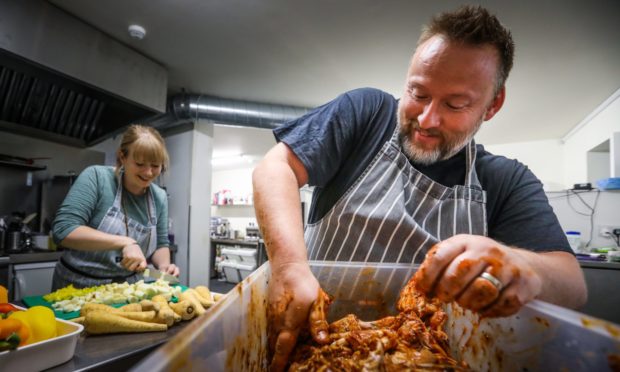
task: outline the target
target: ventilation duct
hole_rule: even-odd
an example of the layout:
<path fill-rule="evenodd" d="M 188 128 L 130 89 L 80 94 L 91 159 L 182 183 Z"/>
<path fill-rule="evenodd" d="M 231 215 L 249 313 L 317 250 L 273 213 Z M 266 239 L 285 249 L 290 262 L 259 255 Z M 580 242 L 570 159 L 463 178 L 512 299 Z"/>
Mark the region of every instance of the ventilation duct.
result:
<path fill-rule="evenodd" d="M 151 122 L 154 126 L 162 128 L 189 121 L 206 120 L 219 124 L 226 124 L 234 126 L 249 127 L 268 129 L 272 129 L 288 121 L 300 117 L 310 109 L 304 107 L 261 103 L 221 98 L 212 96 L 192 94 L 180 94 L 169 98 L 169 114 Z"/>

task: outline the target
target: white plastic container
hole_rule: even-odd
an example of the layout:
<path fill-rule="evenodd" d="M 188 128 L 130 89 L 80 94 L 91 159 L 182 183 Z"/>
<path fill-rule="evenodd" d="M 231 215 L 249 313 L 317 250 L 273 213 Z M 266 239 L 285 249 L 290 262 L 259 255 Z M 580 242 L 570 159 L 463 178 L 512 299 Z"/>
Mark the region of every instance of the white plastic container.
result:
<path fill-rule="evenodd" d="M 620 263 L 620 251 L 614 250 L 610 250 L 607 254 L 607 261 L 609 262 Z"/>
<path fill-rule="evenodd" d="M 605 371 L 610 369 L 610 362 L 620 351 L 620 326 L 547 303 L 535 300 L 528 304 L 517 314 L 511 317 L 482 320 L 470 312 L 454 306 L 445 306 L 447 314 L 446 330 L 453 355 L 466 362 L 473 371 Z M 132 370 L 146 372 L 178 370 L 182 365 L 183 371 L 266 371 L 268 366 L 267 353 L 267 328 L 266 299 L 270 271 L 268 261 L 258 269 L 219 302 L 214 305 L 207 314 L 193 321 L 195 325 L 185 329 L 140 363 Z M 416 269 L 406 265 L 311 262 L 311 267 L 323 289 L 335 297 L 334 303 L 330 306 L 328 320 L 332 321 L 353 312 L 365 320 L 374 320 L 395 312 L 395 303 L 401 289 Z"/>
<path fill-rule="evenodd" d="M 76 346 L 79 336 L 83 329 L 82 325 L 56 318 L 58 336 L 54 338 L 17 348 L 16 350 L 0 352 L 0 371 L 18 371 L 22 372 L 35 371 L 41 371 L 66 362 L 73 358 Z"/>
<path fill-rule="evenodd" d="M 252 248 L 223 248 L 220 253 L 225 256 L 227 260 L 238 263 L 242 263 L 252 265 L 256 265 L 256 258 L 257 250 Z"/>
<path fill-rule="evenodd" d="M 581 233 L 577 231 L 568 231 L 565 233 L 568 241 L 574 253 L 581 253 Z"/>
<path fill-rule="evenodd" d="M 242 280 L 249 276 L 256 268 L 256 264 L 247 264 L 240 262 L 236 262 L 225 260 L 219 264 L 222 268 L 225 274 L 227 281 L 231 283 L 238 283 Z"/>

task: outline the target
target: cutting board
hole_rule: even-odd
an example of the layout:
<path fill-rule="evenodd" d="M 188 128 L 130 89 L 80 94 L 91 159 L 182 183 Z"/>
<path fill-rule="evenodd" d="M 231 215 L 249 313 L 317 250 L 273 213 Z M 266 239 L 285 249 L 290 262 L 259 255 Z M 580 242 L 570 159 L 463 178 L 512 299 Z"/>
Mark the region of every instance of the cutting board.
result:
<path fill-rule="evenodd" d="M 66 312 L 58 311 L 54 310 L 51 303 L 45 300 L 44 300 L 42 296 L 29 296 L 22 299 L 23 303 L 29 308 L 35 306 L 45 306 L 53 310 L 56 317 L 60 319 L 67 320 L 76 318 L 80 316 L 79 311 L 70 312 Z M 178 285 L 181 289 L 181 291 L 185 291 L 188 287 L 182 285 Z M 117 307 L 117 308 L 122 306 L 126 304 L 113 304 L 109 306 Z M 171 300 L 173 302 L 177 302 L 178 300 L 174 295 Z"/>

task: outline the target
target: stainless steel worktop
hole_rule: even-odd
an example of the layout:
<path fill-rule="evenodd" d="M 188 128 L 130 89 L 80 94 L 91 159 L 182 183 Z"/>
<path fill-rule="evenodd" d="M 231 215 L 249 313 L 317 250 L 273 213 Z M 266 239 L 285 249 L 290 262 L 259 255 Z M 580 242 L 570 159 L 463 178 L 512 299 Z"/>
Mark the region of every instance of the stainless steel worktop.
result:
<path fill-rule="evenodd" d="M 581 267 L 583 268 L 604 269 L 611 269 L 620 270 L 620 263 L 614 262 L 607 262 L 603 261 L 599 262 L 595 261 L 579 261 Z"/>
<path fill-rule="evenodd" d="M 27 263 L 42 262 L 57 261 L 62 254 L 62 251 L 49 251 L 47 252 L 37 252 L 25 253 L 11 254 L 0 258 L 8 258 L 10 264 L 18 264 Z"/>

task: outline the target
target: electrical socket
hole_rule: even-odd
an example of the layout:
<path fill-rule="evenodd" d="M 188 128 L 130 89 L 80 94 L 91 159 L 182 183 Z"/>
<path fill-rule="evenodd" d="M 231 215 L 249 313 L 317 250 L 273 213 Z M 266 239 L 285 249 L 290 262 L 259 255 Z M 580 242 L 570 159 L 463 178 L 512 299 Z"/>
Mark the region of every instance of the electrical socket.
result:
<path fill-rule="evenodd" d="M 620 230 L 620 226 L 613 226 L 601 225 L 603 226 L 599 226 L 599 235 L 603 237 L 613 238 L 614 236 L 614 230 Z"/>

